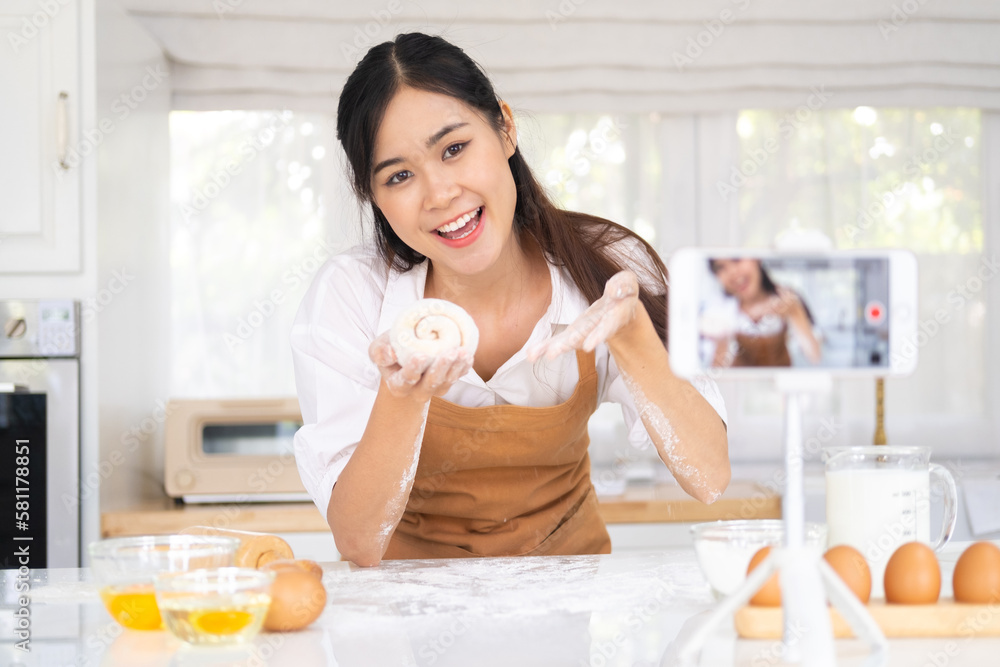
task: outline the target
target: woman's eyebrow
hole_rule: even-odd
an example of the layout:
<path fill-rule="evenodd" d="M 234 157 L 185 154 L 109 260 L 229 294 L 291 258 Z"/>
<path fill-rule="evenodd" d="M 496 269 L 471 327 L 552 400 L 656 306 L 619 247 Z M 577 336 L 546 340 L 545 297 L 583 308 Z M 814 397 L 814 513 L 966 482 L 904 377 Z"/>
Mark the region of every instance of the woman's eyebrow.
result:
<path fill-rule="evenodd" d="M 428 149 L 432 147 L 448 134 L 469 124 L 466 122 L 460 122 L 443 127 L 428 138 L 425 144 Z M 373 176 L 377 174 L 384 169 L 390 166 L 404 162 L 403 158 L 399 157 L 395 157 L 379 162 L 372 171 Z"/>
<path fill-rule="evenodd" d="M 449 133 L 469 124 L 466 122 L 459 122 L 444 127 L 429 138 L 426 142 L 426 147 L 431 148 Z"/>

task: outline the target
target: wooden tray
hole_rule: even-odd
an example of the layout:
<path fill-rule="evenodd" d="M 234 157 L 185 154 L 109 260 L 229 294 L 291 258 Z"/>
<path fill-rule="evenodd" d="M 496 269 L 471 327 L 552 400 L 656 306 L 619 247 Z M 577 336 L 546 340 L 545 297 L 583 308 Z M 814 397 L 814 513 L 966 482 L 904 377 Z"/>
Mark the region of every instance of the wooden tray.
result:
<path fill-rule="evenodd" d="M 943 599 L 933 605 L 913 605 L 887 604 L 881 601 L 874 601 L 867 605 L 869 612 L 888 638 L 963 637 L 1000 637 L 1000 604 L 986 605 L 956 603 L 951 599 Z M 782 609 L 778 607 L 747 606 L 737 611 L 734 618 L 737 633 L 741 638 L 764 639 L 780 639 L 782 635 Z M 834 608 L 830 612 L 835 638 L 849 638 L 854 636 L 849 626 Z"/>

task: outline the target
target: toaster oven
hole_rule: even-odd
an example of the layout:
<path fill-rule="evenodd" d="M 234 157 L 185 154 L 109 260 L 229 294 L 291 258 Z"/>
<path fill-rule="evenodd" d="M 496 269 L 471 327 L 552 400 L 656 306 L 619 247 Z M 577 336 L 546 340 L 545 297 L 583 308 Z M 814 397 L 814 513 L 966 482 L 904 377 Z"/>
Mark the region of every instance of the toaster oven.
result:
<path fill-rule="evenodd" d="M 165 487 L 168 495 L 192 503 L 309 501 L 296 467 L 293 448 L 294 433 L 303 424 L 297 398 L 269 399 L 189 399 L 168 401 L 165 427 Z"/>

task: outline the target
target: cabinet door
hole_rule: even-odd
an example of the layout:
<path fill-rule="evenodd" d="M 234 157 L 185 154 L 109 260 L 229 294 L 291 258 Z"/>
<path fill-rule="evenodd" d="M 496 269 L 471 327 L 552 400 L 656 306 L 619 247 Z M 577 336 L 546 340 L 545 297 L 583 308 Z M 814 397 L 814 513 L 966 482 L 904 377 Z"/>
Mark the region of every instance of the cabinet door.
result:
<path fill-rule="evenodd" d="M 97 146 L 87 146 L 88 137 L 80 138 L 80 73 L 79 0 L 4 0 L 0 5 L 0 88 L 3 100 L 0 104 L 0 273 L 72 272 L 81 270 L 80 224 L 81 163 L 85 154 L 94 152 Z"/>

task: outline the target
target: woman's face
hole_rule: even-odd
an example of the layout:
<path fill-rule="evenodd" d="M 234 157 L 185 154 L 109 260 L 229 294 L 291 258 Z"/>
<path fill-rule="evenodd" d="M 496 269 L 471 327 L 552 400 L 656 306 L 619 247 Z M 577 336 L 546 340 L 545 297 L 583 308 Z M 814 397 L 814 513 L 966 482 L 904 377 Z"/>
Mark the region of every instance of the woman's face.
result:
<path fill-rule="evenodd" d="M 718 259 L 713 261 L 713 271 L 726 293 L 742 300 L 757 295 L 761 288 L 761 272 L 758 260 L 743 258 L 739 259 Z"/>
<path fill-rule="evenodd" d="M 505 108 L 510 140 L 496 132 L 477 112 L 459 100 L 446 95 L 403 87 L 390 101 L 376 138 L 372 189 L 375 202 L 399 238 L 411 248 L 430 259 L 436 270 L 465 275 L 477 274 L 492 267 L 513 239 L 511 232 L 516 198 L 516 189 L 507 160 L 513 154 L 516 141 L 513 125 Z"/>

